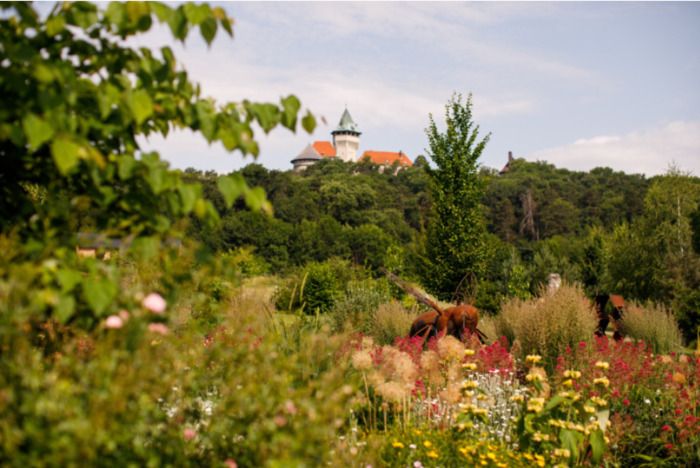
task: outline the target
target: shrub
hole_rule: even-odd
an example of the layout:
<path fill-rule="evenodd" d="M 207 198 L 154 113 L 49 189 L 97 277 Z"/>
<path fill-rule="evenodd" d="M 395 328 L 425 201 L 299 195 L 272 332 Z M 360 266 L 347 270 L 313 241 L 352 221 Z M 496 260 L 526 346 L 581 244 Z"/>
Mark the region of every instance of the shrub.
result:
<path fill-rule="evenodd" d="M 278 310 L 301 311 L 307 314 L 324 313 L 330 310 L 337 300 L 341 299 L 347 284 L 350 280 L 359 275 L 356 269 L 353 269 L 347 261 L 338 259 L 331 259 L 324 262 L 312 262 L 292 276 L 285 286 L 279 289 L 275 296 L 275 304 Z"/>
<path fill-rule="evenodd" d="M 591 337 L 597 322 L 595 312 L 579 286 L 564 284 L 554 294 L 527 301 L 512 300 L 504 305 L 497 321 L 497 333 L 519 343 L 518 353 L 520 357 L 531 354 L 537 354 L 544 357 L 550 368 L 558 355 L 564 352 L 567 348 Z"/>
<path fill-rule="evenodd" d="M 675 318 L 669 310 L 660 305 L 643 305 L 632 303 L 627 306 L 623 317 L 622 324 L 624 334 L 634 338 L 639 339 L 650 345 L 655 353 L 665 353 L 671 351 L 678 351 L 682 345 L 682 338 L 681 333 Z"/>

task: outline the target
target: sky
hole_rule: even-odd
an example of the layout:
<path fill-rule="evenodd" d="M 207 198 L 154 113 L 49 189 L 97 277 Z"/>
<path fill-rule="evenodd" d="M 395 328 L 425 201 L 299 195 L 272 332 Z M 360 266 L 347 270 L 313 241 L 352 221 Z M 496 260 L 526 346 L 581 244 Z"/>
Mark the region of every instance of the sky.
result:
<path fill-rule="evenodd" d="M 700 3 L 420 3 L 252 3 L 221 3 L 235 20 L 233 40 L 221 33 L 209 49 L 195 30 L 184 46 L 174 43 L 164 27 L 139 40 L 153 48 L 169 43 L 192 79 L 201 84 L 203 93 L 221 103 L 246 99 L 277 102 L 282 95 L 297 94 L 303 105 L 323 120 L 311 136 L 300 129 L 295 134 L 281 128 L 267 134 L 256 132 L 262 148 L 257 162 L 271 169 L 291 170 L 291 161 L 310 141 L 329 140 L 346 105 L 361 132 L 360 150 L 402 151 L 412 158 L 429 153 L 425 132 L 431 113 L 441 127 L 445 105 L 453 93 L 472 94 L 474 119 L 490 140 L 479 162 L 486 167 L 501 168 L 510 152 L 529 161 L 542 161 L 573 170 L 587 170 L 601 166 L 649 176 L 665 173 L 671 165 L 700 177 Z M 227 153 L 219 143 L 208 145 L 203 137 L 187 132 L 174 132 L 167 139 L 151 136 L 142 148 L 157 151 L 175 167 L 229 172 L 254 161 L 237 153 Z"/>

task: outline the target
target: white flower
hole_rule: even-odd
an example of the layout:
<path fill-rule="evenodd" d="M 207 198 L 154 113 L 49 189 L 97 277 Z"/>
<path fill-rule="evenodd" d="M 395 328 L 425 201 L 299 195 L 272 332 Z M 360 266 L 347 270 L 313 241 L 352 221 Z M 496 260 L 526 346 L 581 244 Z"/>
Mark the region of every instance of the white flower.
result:
<path fill-rule="evenodd" d="M 160 294 L 156 293 L 150 293 L 143 299 L 142 303 L 143 307 L 155 314 L 164 314 L 167 304 L 165 300 Z"/>
<path fill-rule="evenodd" d="M 122 328 L 122 327 L 124 323 L 123 319 L 119 316 L 117 315 L 110 315 L 105 321 L 105 327 L 111 329 L 117 329 Z"/>

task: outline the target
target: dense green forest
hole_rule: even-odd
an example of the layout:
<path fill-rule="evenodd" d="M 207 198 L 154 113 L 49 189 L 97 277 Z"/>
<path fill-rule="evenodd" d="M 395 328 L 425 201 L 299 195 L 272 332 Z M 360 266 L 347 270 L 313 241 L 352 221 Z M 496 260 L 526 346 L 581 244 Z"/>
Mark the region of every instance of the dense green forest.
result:
<path fill-rule="evenodd" d="M 566 281 L 583 283 L 590 294 L 602 289 L 639 301 L 653 300 L 673 306 L 689 339 L 693 338 L 698 318 L 700 275 L 700 226 L 699 219 L 700 179 L 671 169 L 666 175 L 649 178 L 600 167 L 585 173 L 558 168 L 547 163 L 515 159 L 504 174 L 482 166 L 479 176 L 483 184 L 482 208 L 488 227 L 489 258 L 487 272 L 474 291 L 476 304 L 493 313 L 504 300 L 515 295 L 525 298 L 537 292 L 550 272 L 559 272 Z M 374 165 L 325 160 L 303 172 L 269 170 L 258 164 L 250 164 L 238 172 L 250 185 L 263 187 L 274 209 L 274 216 L 248 210 L 241 201 L 228 210 L 216 187 L 216 174 L 187 170 L 186 176 L 201 182 L 222 217 L 222 224 L 211 229 L 195 222 L 191 233 L 217 252 L 250 247 L 268 271 L 288 272 L 312 262 L 322 262 L 338 256 L 375 272 L 382 265 L 415 280 L 424 280 L 423 264 L 432 203 L 425 158 L 420 158 L 418 165 L 397 172 L 379 172 Z"/>

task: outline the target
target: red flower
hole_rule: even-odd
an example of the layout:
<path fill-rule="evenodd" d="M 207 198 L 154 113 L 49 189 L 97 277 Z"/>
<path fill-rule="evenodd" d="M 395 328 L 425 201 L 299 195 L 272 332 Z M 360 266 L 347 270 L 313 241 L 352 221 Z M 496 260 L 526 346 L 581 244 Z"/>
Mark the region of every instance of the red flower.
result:
<path fill-rule="evenodd" d="M 667 431 L 671 431 L 673 429 L 667 424 L 666 424 L 661 427 L 661 431 L 663 432 Z"/>
<path fill-rule="evenodd" d="M 672 445 L 674 444 L 668 443 L 663 446 L 668 450 L 672 450 L 674 446 Z"/>
<path fill-rule="evenodd" d="M 622 401 L 622 402 L 624 406 L 629 406 L 630 404 L 630 400 L 626 398 Z"/>

